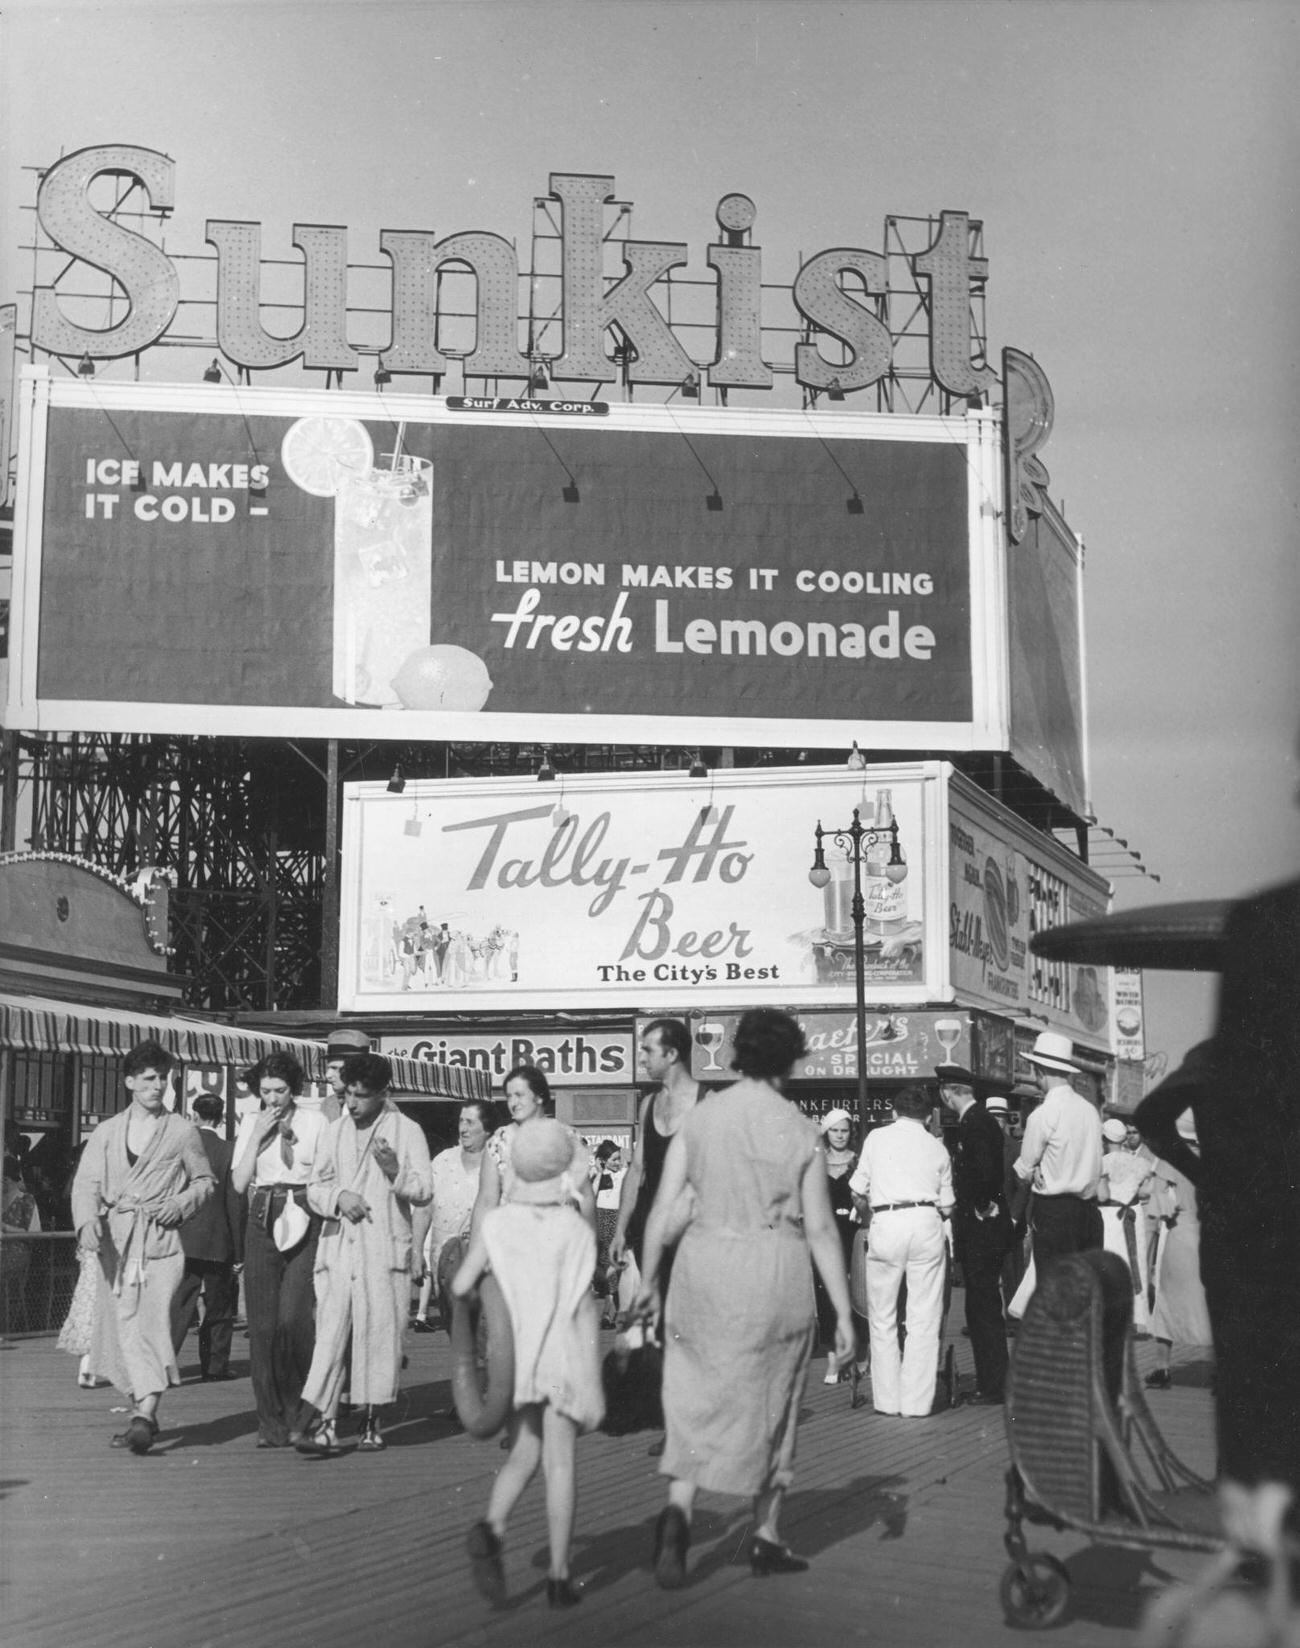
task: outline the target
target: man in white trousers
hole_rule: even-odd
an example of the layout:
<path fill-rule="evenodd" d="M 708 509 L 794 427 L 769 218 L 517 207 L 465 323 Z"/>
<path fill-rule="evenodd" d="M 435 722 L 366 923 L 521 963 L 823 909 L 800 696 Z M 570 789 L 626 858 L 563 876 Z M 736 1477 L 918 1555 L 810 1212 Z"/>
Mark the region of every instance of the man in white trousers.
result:
<path fill-rule="evenodd" d="M 947 1255 L 945 1224 L 954 1204 L 951 1162 L 946 1147 L 923 1125 L 933 1105 L 924 1087 L 901 1091 L 894 1104 L 895 1122 L 869 1133 L 850 1183 L 855 1205 L 869 1228 L 866 1270 L 873 1406 L 878 1413 L 911 1417 L 929 1416 L 934 1403 Z M 897 1326 L 897 1299 L 904 1278 L 907 1282 L 906 1341 L 900 1353 Z"/>

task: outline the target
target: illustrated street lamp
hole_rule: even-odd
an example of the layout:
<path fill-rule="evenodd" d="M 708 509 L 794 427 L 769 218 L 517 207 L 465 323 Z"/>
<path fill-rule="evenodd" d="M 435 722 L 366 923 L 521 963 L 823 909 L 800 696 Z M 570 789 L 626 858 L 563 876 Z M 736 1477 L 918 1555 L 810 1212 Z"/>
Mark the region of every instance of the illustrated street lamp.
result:
<path fill-rule="evenodd" d="M 850 912 L 854 936 L 857 1082 L 859 1121 L 865 1123 L 867 1112 L 865 970 L 864 931 L 866 912 L 862 883 L 864 865 L 869 877 L 882 877 L 890 887 L 896 887 L 909 873 L 899 843 L 898 824 L 887 807 L 888 822 L 879 822 L 873 829 L 862 826 L 859 809 L 854 807 L 852 821 L 845 829 L 824 830 L 819 820 L 815 830 L 816 844 L 808 881 L 816 888 L 825 889 L 832 881 L 832 872 L 826 863 L 824 842 L 827 838 L 852 868 L 852 896 Z M 827 919 L 827 928 L 834 931 L 839 924 L 834 913 Z"/>

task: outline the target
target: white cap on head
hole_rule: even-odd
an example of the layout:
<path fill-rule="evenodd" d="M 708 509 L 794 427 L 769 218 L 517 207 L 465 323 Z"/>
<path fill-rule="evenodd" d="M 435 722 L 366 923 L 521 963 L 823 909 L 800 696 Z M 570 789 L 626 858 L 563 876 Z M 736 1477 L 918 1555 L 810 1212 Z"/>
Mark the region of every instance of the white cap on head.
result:
<path fill-rule="evenodd" d="M 1123 1143 L 1127 1135 L 1127 1124 L 1120 1117 L 1110 1117 L 1103 1122 L 1102 1130 L 1104 1138 L 1111 1143 Z"/>
<path fill-rule="evenodd" d="M 1006 1098 L 998 1096 L 991 1096 L 986 1100 L 985 1107 L 987 1112 L 994 1115 L 1009 1115 L 1009 1105 Z"/>
<path fill-rule="evenodd" d="M 835 1108 L 825 1114 L 820 1121 L 820 1131 L 825 1135 L 833 1126 L 852 1126 L 852 1118 L 847 1110 L 840 1108 Z"/>

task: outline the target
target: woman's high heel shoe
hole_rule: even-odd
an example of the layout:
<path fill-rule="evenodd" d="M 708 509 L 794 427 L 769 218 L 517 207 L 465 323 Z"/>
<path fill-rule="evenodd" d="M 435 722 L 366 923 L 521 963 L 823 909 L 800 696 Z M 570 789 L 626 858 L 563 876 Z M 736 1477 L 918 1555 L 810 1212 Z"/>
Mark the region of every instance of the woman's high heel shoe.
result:
<path fill-rule="evenodd" d="M 546 1583 L 547 1606 L 554 1608 L 570 1607 L 579 1604 L 582 1600 L 582 1591 L 574 1586 L 567 1576 L 558 1578 L 548 1576 Z"/>
<path fill-rule="evenodd" d="M 808 1561 L 796 1555 L 786 1546 L 755 1536 L 751 1541 L 749 1555 L 752 1573 L 756 1577 L 765 1577 L 775 1574 L 786 1574 L 806 1571 L 810 1565 Z"/>

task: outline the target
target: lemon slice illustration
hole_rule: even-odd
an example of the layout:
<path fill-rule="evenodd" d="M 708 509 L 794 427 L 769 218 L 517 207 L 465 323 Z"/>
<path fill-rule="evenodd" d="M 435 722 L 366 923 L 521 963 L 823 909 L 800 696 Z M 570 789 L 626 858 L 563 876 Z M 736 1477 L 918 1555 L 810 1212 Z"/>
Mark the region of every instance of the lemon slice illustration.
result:
<path fill-rule="evenodd" d="M 393 678 L 392 687 L 407 710 L 476 711 L 482 709 L 491 691 L 492 682 L 486 666 L 476 654 L 455 645 L 437 644 L 417 649 L 406 658 Z"/>
<path fill-rule="evenodd" d="M 301 489 L 318 497 L 336 496 L 345 480 L 366 477 L 373 467 L 374 455 L 372 442 L 363 424 L 355 419 L 323 415 L 314 415 L 295 421 L 285 433 L 281 448 L 281 460 L 287 475 Z"/>

